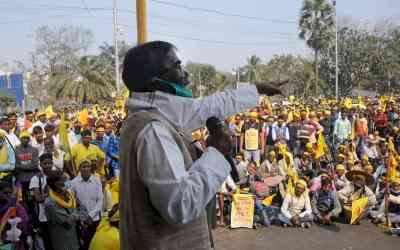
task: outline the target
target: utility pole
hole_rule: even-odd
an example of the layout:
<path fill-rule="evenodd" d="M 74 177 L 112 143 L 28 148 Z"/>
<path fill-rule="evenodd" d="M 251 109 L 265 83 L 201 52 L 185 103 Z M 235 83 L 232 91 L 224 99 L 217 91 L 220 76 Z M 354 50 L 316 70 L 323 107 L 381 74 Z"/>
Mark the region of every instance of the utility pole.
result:
<path fill-rule="evenodd" d="M 201 71 L 200 69 L 198 73 L 199 87 L 199 91 L 200 99 L 204 98 L 203 97 L 202 83 L 201 76 Z"/>
<path fill-rule="evenodd" d="M 114 48 L 115 52 L 114 50 L 115 56 L 114 54 L 115 64 L 115 77 L 116 83 L 117 95 L 119 95 L 121 90 L 120 82 L 119 63 L 119 58 L 118 39 L 118 33 L 119 31 L 117 19 L 117 0 L 113 0 L 113 22 Z"/>
<path fill-rule="evenodd" d="M 141 44 L 146 42 L 147 40 L 147 0 L 136 0 L 136 4 L 137 24 L 137 38 L 138 44 Z"/>
<path fill-rule="evenodd" d="M 333 5 L 335 9 L 335 48 L 335 96 L 337 101 L 339 97 L 339 86 L 338 79 L 339 75 L 338 68 L 338 24 L 337 9 L 336 0 L 333 0 Z"/>

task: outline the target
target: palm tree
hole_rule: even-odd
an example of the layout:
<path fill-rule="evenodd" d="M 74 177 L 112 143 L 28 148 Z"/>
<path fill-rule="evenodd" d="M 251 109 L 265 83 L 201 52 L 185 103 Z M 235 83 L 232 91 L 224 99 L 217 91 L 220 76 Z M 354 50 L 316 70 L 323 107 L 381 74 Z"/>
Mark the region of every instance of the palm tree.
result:
<path fill-rule="evenodd" d="M 261 62 L 261 60 L 258 56 L 254 55 L 253 55 L 247 59 L 247 67 L 246 65 L 248 80 L 251 83 L 258 81 L 258 68 Z"/>
<path fill-rule="evenodd" d="M 49 82 L 49 86 L 50 93 L 54 95 L 58 100 L 69 99 L 81 103 L 85 101 L 91 103 L 95 103 L 103 101 L 111 100 L 111 96 L 115 89 L 115 80 L 113 74 L 105 68 L 97 56 L 85 56 L 80 58 L 77 62 L 70 66 L 70 72 L 60 72 L 50 77 Z"/>
<path fill-rule="evenodd" d="M 332 5 L 326 0 L 304 0 L 304 2 L 301 11 L 299 26 L 300 31 L 299 36 L 301 39 L 305 40 L 307 44 L 310 48 L 314 50 L 315 84 L 315 92 L 318 88 L 317 86 L 319 82 L 318 61 L 320 51 L 327 47 L 333 36 L 332 32 L 335 21 L 334 20 L 334 10 Z"/>

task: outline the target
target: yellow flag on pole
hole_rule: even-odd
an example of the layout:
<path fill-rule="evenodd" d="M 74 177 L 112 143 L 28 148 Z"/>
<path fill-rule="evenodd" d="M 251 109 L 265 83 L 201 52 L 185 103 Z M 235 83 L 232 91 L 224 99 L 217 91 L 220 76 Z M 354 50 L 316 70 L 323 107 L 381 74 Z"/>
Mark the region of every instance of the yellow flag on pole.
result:
<path fill-rule="evenodd" d="M 60 141 L 63 148 L 65 152 L 70 153 L 70 148 L 68 136 L 67 127 L 65 119 L 65 114 L 63 113 L 62 112 L 61 119 L 59 126 L 59 129 Z"/>
<path fill-rule="evenodd" d="M 350 224 L 353 224 L 358 221 L 360 217 L 363 213 L 368 203 L 368 199 L 367 197 L 363 197 L 361 198 L 356 200 L 352 202 L 352 215 Z"/>
<path fill-rule="evenodd" d="M 49 118 L 55 114 L 55 111 L 54 113 L 52 105 L 50 105 L 45 109 L 46 117 Z"/>
<path fill-rule="evenodd" d="M 318 136 L 317 143 L 317 147 L 315 153 L 315 158 L 317 159 L 324 155 L 325 155 L 326 149 L 326 145 L 324 137 L 322 133 L 319 133 Z"/>
<path fill-rule="evenodd" d="M 84 109 L 79 113 L 78 118 L 79 122 L 83 125 L 85 126 L 88 125 L 88 116 L 89 116 L 87 108 Z"/>

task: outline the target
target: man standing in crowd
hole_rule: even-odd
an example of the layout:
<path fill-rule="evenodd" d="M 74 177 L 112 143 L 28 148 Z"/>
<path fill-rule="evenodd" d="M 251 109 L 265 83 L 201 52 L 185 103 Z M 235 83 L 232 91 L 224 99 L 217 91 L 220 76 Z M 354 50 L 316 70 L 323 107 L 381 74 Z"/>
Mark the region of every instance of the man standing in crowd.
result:
<path fill-rule="evenodd" d="M 72 163 L 75 168 L 76 174 L 80 171 L 78 167 L 81 161 L 87 159 L 91 157 L 97 159 L 97 168 L 96 172 L 103 176 L 105 175 L 104 164 L 105 159 L 105 155 L 104 153 L 98 146 L 91 144 L 92 138 L 92 134 L 89 130 L 85 130 L 81 132 L 81 143 L 79 143 L 73 147 L 71 151 Z"/>
<path fill-rule="evenodd" d="M 45 150 L 44 145 L 44 130 L 39 126 L 34 126 L 32 130 L 32 138 L 31 145 L 38 150 L 39 155 L 41 155 L 44 151 Z"/>
<path fill-rule="evenodd" d="M 11 129 L 11 124 L 8 117 L 6 116 L 4 116 L 0 118 L 0 131 L 1 131 L 5 132 L 7 139 L 11 145 L 14 149 L 20 144 L 20 140 L 18 138 Z"/>
<path fill-rule="evenodd" d="M 241 148 L 244 155 L 245 160 L 249 162 L 256 162 L 257 165 L 260 165 L 261 156 L 261 152 L 264 152 L 264 146 L 265 146 L 263 133 L 262 128 L 262 124 L 258 120 L 258 113 L 254 111 L 250 113 L 250 117 L 249 121 L 244 123 L 242 127 L 241 136 Z"/>
<path fill-rule="evenodd" d="M 14 170 L 15 168 L 15 162 L 16 162 L 14 149 L 7 139 L 6 134 L 4 131 L 0 131 L 0 173 L 8 173 Z"/>
<path fill-rule="evenodd" d="M 22 187 L 23 196 L 24 200 L 28 202 L 28 205 L 32 205 L 29 198 L 29 185 L 31 178 L 35 175 L 39 173 L 39 153 L 37 149 L 30 145 L 30 135 L 28 131 L 21 132 L 21 145 L 16 148 L 15 153 L 16 161 L 15 168 L 17 180 L 21 183 Z"/>
<path fill-rule="evenodd" d="M 340 117 L 335 121 L 334 129 L 333 133 L 335 142 L 334 144 L 336 145 L 343 144 L 349 137 L 352 131 L 352 126 L 345 113 L 341 113 Z"/>
<path fill-rule="evenodd" d="M 223 156 L 231 152 L 231 142 L 223 139 L 212 141 L 198 160 L 191 144 L 192 140 L 185 135 L 205 125 L 206 120 L 213 116 L 223 120 L 228 116 L 238 113 L 257 105 L 259 97 L 256 86 L 249 86 L 216 94 L 199 100 L 192 98 L 192 92 L 185 87 L 189 84 L 187 73 L 182 69 L 181 62 L 176 55 L 174 46 L 166 42 L 156 41 L 139 45 L 129 50 L 124 60 L 123 79 L 132 96 L 127 105 L 129 113 L 121 133 L 121 198 L 120 210 L 121 250 L 170 249 L 190 249 L 211 250 L 210 237 L 204 209 L 230 173 L 231 167 Z M 264 85 L 257 88 L 261 94 L 272 94 L 281 92 L 276 89 Z"/>
<path fill-rule="evenodd" d="M 72 189 L 79 204 L 87 211 L 88 215 L 87 220 L 84 222 L 83 233 L 82 237 L 84 242 L 83 249 L 87 250 L 94 235 L 97 227 L 100 221 L 101 212 L 103 204 L 103 194 L 101 181 L 96 177 L 92 174 L 91 163 L 88 161 L 83 160 L 80 164 L 80 174 L 71 181 Z"/>
<path fill-rule="evenodd" d="M 40 235 L 43 239 L 44 245 L 46 250 L 52 250 L 53 248 L 51 242 L 50 235 L 47 222 L 47 218 L 45 212 L 44 202 L 48 196 L 49 191 L 47 185 L 47 176 L 53 168 L 53 158 L 51 153 L 44 153 L 39 157 L 40 163 L 41 171 L 37 174 L 32 177 L 30 181 L 29 188 L 32 194 L 34 202 L 34 226 L 37 226 L 40 232 Z"/>

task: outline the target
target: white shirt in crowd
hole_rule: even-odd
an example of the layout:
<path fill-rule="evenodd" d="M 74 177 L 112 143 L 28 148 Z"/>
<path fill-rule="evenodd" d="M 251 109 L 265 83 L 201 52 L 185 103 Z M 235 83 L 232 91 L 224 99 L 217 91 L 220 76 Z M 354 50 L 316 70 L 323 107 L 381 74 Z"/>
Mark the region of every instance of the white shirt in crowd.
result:
<path fill-rule="evenodd" d="M 30 181 L 29 188 L 31 190 L 35 188 L 41 188 L 42 192 L 46 192 L 47 182 L 47 178 L 45 175 L 41 175 L 40 177 L 37 175 L 36 175 L 32 177 Z M 44 203 L 39 203 L 39 221 L 42 222 L 47 222 L 47 216 L 46 218 Z"/>
<path fill-rule="evenodd" d="M 45 123 L 40 122 L 42 121 L 36 121 L 36 122 L 32 124 L 32 125 L 28 130 L 32 135 L 33 129 L 33 128 L 37 126 L 41 127 L 44 132 L 44 129 L 47 124 L 47 122 Z"/>
<path fill-rule="evenodd" d="M 293 216 L 298 215 L 299 217 L 303 217 L 307 215 L 312 215 L 311 203 L 310 200 L 308 192 L 306 191 L 299 197 L 298 197 L 294 195 L 286 195 L 286 196 L 283 202 L 281 209 L 282 214 L 290 220 Z"/>
<path fill-rule="evenodd" d="M 71 182 L 73 192 L 74 192 L 76 197 L 80 204 L 87 209 L 89 215 L 93 221 L 99 221 L 101 213 L 103 206 L 103 194 L 101 181 L 93 175 L 86 181 L 80 176 L 75 177 Z"/>
<path fill-rule="evenodd" d="M 38 141 L 34 138 L 31 138 L 31 146 L 37 149 L 38 150 L 38 154 L 39 156 L 43 154 L 45 149 L 43 141 L 41 144 L 37 142 Z"/>
<path fill-rule="evenodd" d="M 0 131 L 4 133 L 5 134 L 7 139 L 10 143 L 14 149 L 18 146 L 20 145 L 20 141 L 18 137 L 12 132 L 7 133 L 5 130 L 1 129 L 0 130 Z"/>

